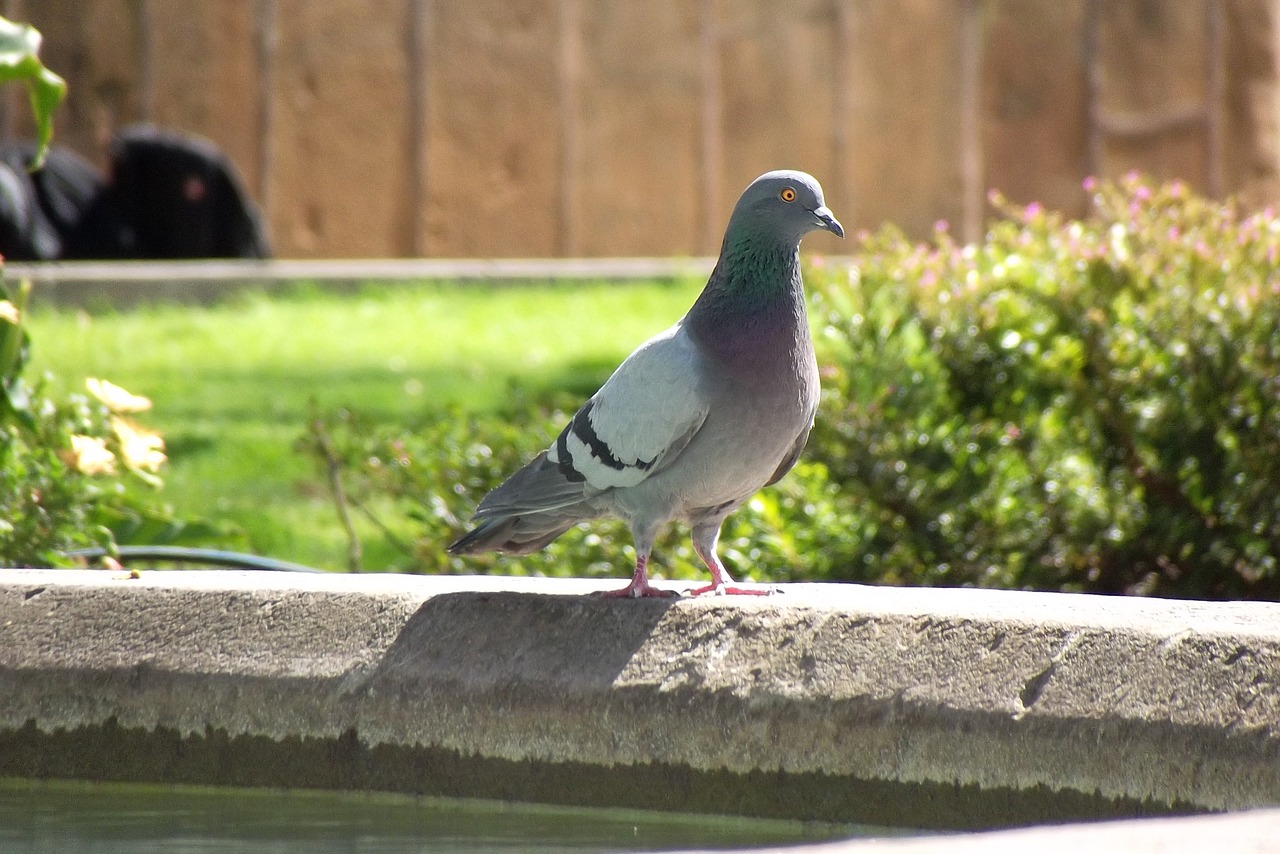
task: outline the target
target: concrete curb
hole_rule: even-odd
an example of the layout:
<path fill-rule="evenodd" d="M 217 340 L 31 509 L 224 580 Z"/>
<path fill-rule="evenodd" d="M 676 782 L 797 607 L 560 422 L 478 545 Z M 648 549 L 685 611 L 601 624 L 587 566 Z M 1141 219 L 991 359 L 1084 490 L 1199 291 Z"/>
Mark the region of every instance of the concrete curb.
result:
<path fill-rule="evenodd" d="M 71 261 L 61 262 L 10 262 L 4 267 L 9 278 L 30 280 L 43 285 L 97 285 L 117 283 L 209 282 L 256 283 L 306 280 L 344 282 L 446 280 L 453 281 L 576 279 L 601 280 L 667 278 L 708 275 L 716 259 L 712 256 L 691 257 L 517 258 L 395 258 L 287 260 Z"/>
<path fill-rule="evenodd" d="M 3 570 L 0 574 L 0 775 L 218 784 L 361 789 L 963 829 L 1110 817 L 1227 810 L 1280 804 L 1280 604 L 1184 602 L 1013 592 L 797 584 L 766 600 L 609 601 L 582 595 L 606 584 L 575 580 L 146 571 L 140 579 L 99 571 Z"/>
<path fill-rule="evenodd" d="M 91 306 L 103 303 L 123 308 L 146 300 L 206 304 L 238 289 L 304 282 L 340 291 L 370 283 L 455 282 L 478 284 L 498 284 L 557 281 L 615 282 L 704 278 L 712 268 L 715 258 L 686 258 L 374 259 L 308 260 L 234 260 L 6 263 L 5 272 L 10 281 L 33 280 L 36 301 L 69 306 Z"/>
<path fill-rule="evenodd" d="M 994 832 L 899 839 L 855 840 L 797 847 L 754 849 L 752 854 L 1026 854 L 1031 851 L 1037 854 L 1137 854 L 1207 854 L 1211 852 L 1229 852 L 1233 854 L 1274 854 L 1280 835 L 1280 810 L 1257 810 L 1227 815 L 1149 819 L 1019 829 Z"/>

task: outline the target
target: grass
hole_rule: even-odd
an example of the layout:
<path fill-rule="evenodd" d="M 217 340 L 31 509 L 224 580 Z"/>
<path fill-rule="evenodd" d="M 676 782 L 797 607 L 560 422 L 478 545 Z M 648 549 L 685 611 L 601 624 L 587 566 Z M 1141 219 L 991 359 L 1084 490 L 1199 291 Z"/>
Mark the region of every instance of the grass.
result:
<path fill-rule="evenodd" d="M 679 318 L 695 297 L 700 282 L 626 284 L 584 284 L 494 288 L 479 286 L 421 285 L 368 286 L 341 296 L 301 287 L 241 294 L 215 306 L 152 305 L 126 311 L 37 308 L 29 318 L 35 370 L 52 372 L 56 386 L 82 391 L 85 377 L 101 377 L 153 400 L 154 408 L 139 419 L 165 436 L 171 460 L 163 495 L 179 517 L 230 522 L 243 534 L 219 544 L 334 570 L 344 566 L 345 540 L 321 476 L 294 448 L 312 411 L 351 407 L 374 419 L 407 424 L 420 423 L 450 406 L 488 412 L 502 403 L 513 383 L 563 386 L 587 396 L 634 346 Z M 368 567 L 378 567 L 376 550 L 368 555 Z"/>

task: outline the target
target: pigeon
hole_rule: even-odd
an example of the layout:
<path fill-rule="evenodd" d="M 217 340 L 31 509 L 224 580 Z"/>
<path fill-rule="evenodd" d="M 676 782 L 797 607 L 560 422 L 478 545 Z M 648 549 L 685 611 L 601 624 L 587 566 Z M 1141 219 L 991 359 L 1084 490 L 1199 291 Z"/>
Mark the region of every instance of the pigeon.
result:
<path fill-rule="evenodd" d="M 475 512 L 475 527 L 447 548 L 453 555 L 490 551 L 521 554 L 537 551 L 580 522 L 603 517 L 621 518 L 630 528 L 637 556 L 629 585 L 602 595 L 632 598 L 679 595 L 650 583 L 647 567 L 658 534 L 673 520 L 689 524 L 694 549 L 711 573 L 711 584 L 690 591 L 691 595 L 764 594 L 771 588 L 737 586 L 716 553 L 722 522 L 762 487 L 775 483 L 794 466 L 813 426 L 820 384 L 806 311 L 799 256 L 799 242 L 809 232 L 822 229 L 843 238 L 843 228 L 826 204 L 819 182 L 803 171 L 779 170 L 761 175 L 744 190 L 731 214 L 717 262 L 704 289 L 681 321 L 638 347 L 569 421 L 552 445 L 484 497 Z"/>

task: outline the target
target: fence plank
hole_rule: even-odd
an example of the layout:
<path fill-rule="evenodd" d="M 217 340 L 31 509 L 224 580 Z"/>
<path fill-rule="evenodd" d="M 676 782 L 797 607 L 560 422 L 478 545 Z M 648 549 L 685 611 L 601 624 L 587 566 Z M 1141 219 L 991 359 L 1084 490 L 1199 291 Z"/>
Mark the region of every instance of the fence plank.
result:
<path fill-rule="evenodd" d="M 1224 118 L 1223 114 L 1225 101 L 1225 29 L 1223 4 L 1216 0 L 1206 0 L 1206 28 L 1207 32 L 1205 98 L 1206 168 L 1206 184 L 1209 195 L 1215 198 L 1222 198 L 1225 188 L 1224 173 Z"/>
<path fill-rule="evenodd" d="M 406 46 L 408 83 L 407 88 L 407 137 L 406 141 L 410 191 L 408 252 L 411 256 L 420 257 L 427 255 L 429 250 L 429 178 L 427 166 L 429 153 L 430 133 L 429 89 L 431 0 L 409 0 Z"/>
<path fill-rule="evenodd" d="M 701 132 L 702 222 L 701 248 L 704 252 L 718 251 L 723 224 L 720 212 L 724 169 L 724 144 L 722 120 L 723 100 L 719 52 L 720 48 L 719 18 L 717 0 L 702 0 L 700 11 L 699 41 L 701 81 L 700 102 Z"/>
<path fill-rule="evenodd" d="M 274 83 L 275 59 L 279 38 L 277 20 L 276 0 L 256 0 L 254 10 L 255 56 L 258 80 L 257 97 L 257 159 L 258 175 L 256 196 L 260 209 L 264 212 L 266 223 L 273 220 L 272 190 L 274 119 Z"/>
<path fill-rule="evenodd" d="M 580 106 L 579 92 L 582 74 L 581 8 L 579 0 L 559 0 L 559 100 L 560 122 L 559 243 L 561 256 L 574 257 L 581 254 L 581 195 L 580 190 L 582 166 Z"/>
<path fill-rule="evenodd" d="M 961 233 L 965 242 L 977 242 L 981 237 L 985 196 L 983 156 L 981 94 L 981 58 L 983 46 L 981 8 L 978 0 L 963 0 L 960 39 L 960 167 L 962 191 Z"/>

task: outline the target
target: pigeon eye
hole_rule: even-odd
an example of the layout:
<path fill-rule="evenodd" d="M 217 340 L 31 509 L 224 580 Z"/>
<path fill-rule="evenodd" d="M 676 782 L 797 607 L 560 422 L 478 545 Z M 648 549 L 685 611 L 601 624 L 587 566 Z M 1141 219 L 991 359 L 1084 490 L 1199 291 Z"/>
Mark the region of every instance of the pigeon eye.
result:
<path fill-rule="evenodd" d="M 785 202 L 790 203 L 796 199 L 796 193 L 794 189 L 790 187 L 786 187 L 780 191 L 779 197 Z"/>

